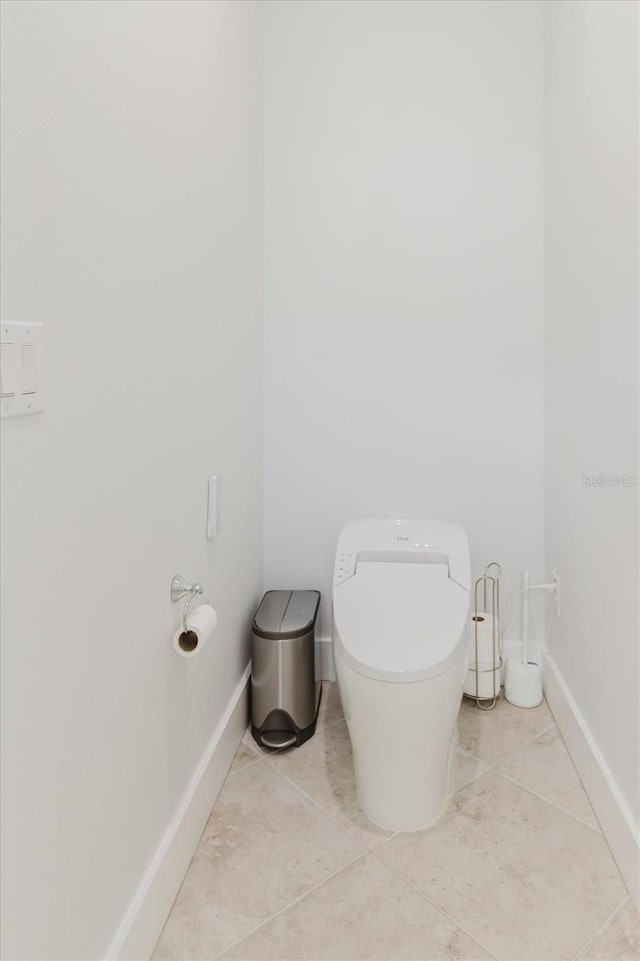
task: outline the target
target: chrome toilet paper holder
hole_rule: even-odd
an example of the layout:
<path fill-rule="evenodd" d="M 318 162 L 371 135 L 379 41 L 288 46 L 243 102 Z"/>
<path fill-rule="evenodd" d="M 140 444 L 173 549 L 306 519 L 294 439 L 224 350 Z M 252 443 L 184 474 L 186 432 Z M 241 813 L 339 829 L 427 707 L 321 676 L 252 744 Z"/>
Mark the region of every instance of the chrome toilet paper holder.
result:
<path fill-rule="evenodd" d="M 188 617 L 190 605 L 196 596 L 203 594 L 203 586 L 197 582 L 190 584 L 179 574 L 173 576 L 170 587 L 170 598 L 173 603 L 176 603 L 185 597 L 186 599 L 183 610 L 182 621 L 184 633 L 188 632 Z"/>
<path fill-rule="evenodd" d="M 491 710 L 495 707 L 500 694 L 500 683 L 496 684 L 496 672 L 502 668 L 503 663 L 501 647 L 500 612 L 500 579 L 502 575 L 502 567 L 498 562 L 492 561 L 486 567 L 482 576 L 475 581 L 474 588 L 474 612 L 473 616 L 474 630 L 475 668 L 469 668 L 475 675 L 475 696 L 469 695 L 480 709 L 486 711 Z M 478 645 L 478 621 L 479 607 L 479 590 L 483 590 L 483 611 L 491 613 L 492 635 L 492 664 L 488 671 L 481 671 L 479 664 Z M 481 698 L 479 690 L 479 673 L 490 673 L 492 677 L 492 698 Z M 496 569 L 493 575 L 488 572 L 492 569 Z M 488 607 L 488 592 L 491 605 Z"/>

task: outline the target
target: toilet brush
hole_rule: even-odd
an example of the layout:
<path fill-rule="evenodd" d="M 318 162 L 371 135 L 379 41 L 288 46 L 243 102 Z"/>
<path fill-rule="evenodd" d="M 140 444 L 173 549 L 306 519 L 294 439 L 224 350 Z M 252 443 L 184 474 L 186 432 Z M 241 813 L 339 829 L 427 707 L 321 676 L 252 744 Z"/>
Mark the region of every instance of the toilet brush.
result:
<path fill-rule="evenodd" d="M 505 669 L 505 698 L 513 705 L 524 708 L 532 708 L 538 706 L 543 700 L 540 666 L 535 663 L 529 661 L 528 642 L 529 596 L 529 577 L 528 572 L 523 572 L 522 603 L 522 653 L 520 658 L 512 658 L 507 661 Z"/>

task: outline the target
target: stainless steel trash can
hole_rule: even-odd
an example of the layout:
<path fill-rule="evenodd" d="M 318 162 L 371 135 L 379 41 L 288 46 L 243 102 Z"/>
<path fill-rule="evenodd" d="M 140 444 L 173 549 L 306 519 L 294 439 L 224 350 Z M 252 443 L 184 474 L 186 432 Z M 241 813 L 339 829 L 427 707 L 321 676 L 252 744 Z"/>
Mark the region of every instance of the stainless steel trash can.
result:
<path fill-rule="evenodd" d="M 311 737 L 315 730 L 322 689 L 321 683 L 315 681 L 315 662 L 314 651 L 315 625 L 320 598 L 319 591 L 293 590 L 273 590 L 265 594 L 253 620 L 251 653 L 252 669 L 251 683 L 252 733 L 258 744 L 273 748 L 284 748 L 294 745 L 299 746 Z"/>

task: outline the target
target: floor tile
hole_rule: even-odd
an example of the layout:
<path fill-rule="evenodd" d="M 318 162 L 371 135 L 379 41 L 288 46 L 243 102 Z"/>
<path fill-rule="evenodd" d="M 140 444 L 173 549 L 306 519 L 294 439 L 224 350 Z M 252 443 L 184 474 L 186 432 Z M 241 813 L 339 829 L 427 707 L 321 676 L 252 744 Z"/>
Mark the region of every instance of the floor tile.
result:
<path fill-rule="evenodd" d="M 267 756 L 270 752 L 263 750 L 253 737 L 251 730 L 251 726 L 249 725 L 243 736 L 241 743 L 253 751 L 259 756 Z"/>
<path fill-rule="evenodd" d="M 176 957 L 164 934 L 160 938 L 157 944 L 151 959 L 151 961 L 176 961 Z"/>
<path fill-rule="evenodd" d="M 345 721 L 334 722 L 319 728 L 311 739 L 299 748 L 293 748 L 282 752 L 264 751 L 264 755 L 273 763 L 278 770 L 288 777 L 319 805 L 369 848 L 373 848 L 391 836 L 391 832 L 386 832 L 371 823 L 362 813 L 357 799 L 350 740 Z M 451 791 L 455 791 L 487 770 L 489 765 L 461 749 L 454 751 Z M 335 690 L 338 686 L 334 684 L 330 688 Z"/>
<path fill-rule="evenodd" d="M 516 708 L 502 697 L 492 711 L 483 711 L 467 698 L 463 698 L 458 720 L 459 747 L 470 752 L 482 760 L 491 763 L 501 760 L 518 748 L 526 744 L 553 724 L 553 718 L 545 701 L 538 708 L 528 709 Z"/>
<path fill-rule="evenodd" d="M 581 961 L 636 961 L 640 956 L 640 917 L 628 899 L 606 927 L 579 957 Z"/>
<path fill-rule="evenodd" d="M 453 795 L 447 811 L 431 830 L 396 836 L 376 853 L 503 961 L 563 961 L 574 956 L 623 899 L 626 891 L 602 835 L 494 772 L 490 772 Z"/>
<path fill-rule="evenodd" d="M 458 746 L 454 751 L 452 763 L 450 782 L 450 792 L 454 793 L 466 784 L 485 773 L 489 769 L 490 765 L 469 752 L 464 750 Z"/>
<path fill-rule="evenodd" d="M 239 770 L 226 781 L 166 925 L 166 935 L 180 960 L 207 961 L 247 934 L 263 921 L 360 856 L 366 850 L 350 835 L 303 797 L 298 790 L 277 774 L 266 761 L 258 761 Z"/>
<path fill-rule="evenodd" d="M 317 722 L 317 728 L 323 727 L 327 725 L 335 723 L 343 718 L 343 712 L 338 689 L 338 684 L 334 682 L 323 681 L 323 690 Z"/>
<path fill-rule="evenodd" d="M 322 728 L 305 744 L 298 748 L 273 756 L 272 760 L 275 767 L 289 778 L 317 803 L 322 809 L 334 818 L 367 847 L 373 848 L 391 836 L 391 832 L 386 832 L 372 824 L 361 811 L 356 794 L 350 739 L 345 721 Z"/>
<path fill-rule="evenodd" d="M 258 758 L 258 753 L 242 740 L 240 744 L 228 774 L 232 774 L 249 764 L 255 762 Z"/>
<path fill-rule="evenodd" d="M 559 731 L 554 727 L 541 735 L 499 766 L 498 770 L 557 806 L 598 830 L 599 824 Z"/>
<path fill-rule="evenodd" d="M 226 961 L 374 961 L 428 961 L 448 959 L 485 959 L 490 957 L 484 950 L 374 857 L 371 853 L 324 884 L 295 905 L 266 924 L 223 956 Z"/>

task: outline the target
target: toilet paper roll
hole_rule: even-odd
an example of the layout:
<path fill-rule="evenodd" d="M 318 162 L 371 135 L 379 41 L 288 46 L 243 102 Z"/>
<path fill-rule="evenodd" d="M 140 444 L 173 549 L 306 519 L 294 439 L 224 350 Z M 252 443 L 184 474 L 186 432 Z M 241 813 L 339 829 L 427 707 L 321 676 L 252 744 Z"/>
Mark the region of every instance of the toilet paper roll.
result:
<path fill-rule="evenodd" d="M 194 657 L 208 641 L 212 635 L 217 625 L 217 614 L 213 607 L 207 604 L 202 604 L 189 614 L 187 625 L 188 630 L 184 631 L 182 624 L 175 633 L 173 639 L 173 646 L 177 653 L 184 657 Z"/>
<path fill-rule="evenodd" d="M 464 683 L 464 693 L 472 697 L 478 697 L 482 699 L 488 699 L 494 697 L 494 691 L 497 696 L 501 690 L 501 686 L 500 667 L 493 671 L 490 665 L 486 666 L 481 663 L 478 671 L 468 669 Z"/>
<path fill-rule="evenodd" d="M 476 667 L 476 634 L 475 630 L 477 624 L 477 657 L 481 666 L 491 667 L 494 655 L 493 648 L 493 626 L 495 622 L 496 656 L 499 657 L 500 645 L 499 626 L 494 616 L 490 613 L 479 611 L 471 619 L 469 648 L 470 658 L 470 667 Z"/>

